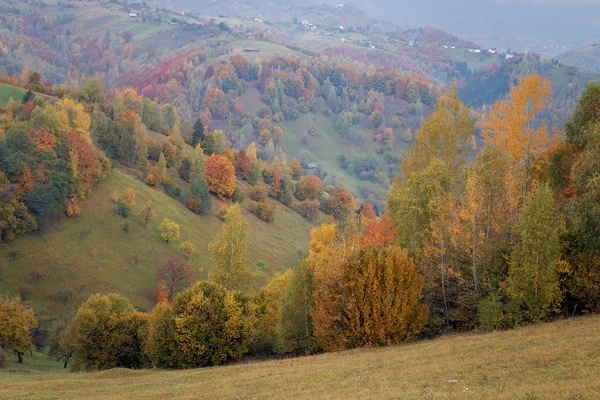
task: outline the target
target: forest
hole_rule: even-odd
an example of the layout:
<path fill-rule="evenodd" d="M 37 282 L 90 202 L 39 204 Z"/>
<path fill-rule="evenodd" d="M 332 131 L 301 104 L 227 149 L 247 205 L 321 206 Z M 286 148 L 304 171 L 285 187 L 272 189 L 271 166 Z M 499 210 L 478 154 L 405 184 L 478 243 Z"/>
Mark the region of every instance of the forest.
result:
<path fill-rule="evenodd" d="M 42 353 L 74 372 L 114 369 L 186 369 L 230 364 L 237 361 L 301 356 L 399 344 L 465 332 L 494 332 L 600 312 L 600 215 L 597 172 L 600 167 L 600 86 L 598 76 L 526 53 L 475 53 L 476 44 L 433 28 L 388 29 L 360 18 L 355 26 L 338 26 L 345 12 L 308 31 L 300 21 L 273 5 L 279 16 L 265 22 L 223 16 L 205 16 L 130 2 L 25 1 L 0 3 L 0 337 L 0 368 L 10 355 L 21 365 Z"/>

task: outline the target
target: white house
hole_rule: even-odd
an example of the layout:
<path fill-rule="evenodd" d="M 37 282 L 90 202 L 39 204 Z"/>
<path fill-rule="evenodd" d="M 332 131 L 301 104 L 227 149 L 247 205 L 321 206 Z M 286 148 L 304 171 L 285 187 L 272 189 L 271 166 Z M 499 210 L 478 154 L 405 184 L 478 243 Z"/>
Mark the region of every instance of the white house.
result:
<path fill-rule="evenodd" d="M 515 55 L 513 54 L 506 54 L 505 58 L 507 59 L 511 59 L 515 57 Z"/>
<path fill-rule="evenodd" d="M 129 17 L 132 18 L 137 18 L 137 14 L 135 13 L 129 13 Z"/>

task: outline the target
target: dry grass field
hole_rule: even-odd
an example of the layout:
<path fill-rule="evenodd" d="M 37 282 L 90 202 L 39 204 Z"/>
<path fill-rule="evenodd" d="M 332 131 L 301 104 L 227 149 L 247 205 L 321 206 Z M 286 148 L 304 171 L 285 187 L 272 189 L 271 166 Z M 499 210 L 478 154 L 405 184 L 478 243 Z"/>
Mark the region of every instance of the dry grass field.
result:
<path fill-rule="evenodd" d="M 494 333 L 457 335 L 385 348 L 368 349 L 281 360 L 241 363 L 229 366 L 185 371 L 133 371 L 121 369 L 90 373 L 50 373 L 46 362 L 39 372 L 14 369 L 0 372 L 0 399 L 219 399 L 279 399 L 283 398 L 336 399 L 366 398 L 385 399 L 600 399 L 600 316 L 589 316 Z M 35 359 L 26 359 L 26 363 L 36 363 Z"/>

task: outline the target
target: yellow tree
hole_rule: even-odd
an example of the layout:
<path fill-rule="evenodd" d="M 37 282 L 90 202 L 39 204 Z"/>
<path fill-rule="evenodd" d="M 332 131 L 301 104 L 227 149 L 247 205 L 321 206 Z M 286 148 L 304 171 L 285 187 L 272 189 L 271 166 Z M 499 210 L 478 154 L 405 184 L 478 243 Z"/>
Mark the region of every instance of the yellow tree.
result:
<path fill-rule="evenodd" d="M 344 272 L 342 281 L 343 289 L 343 298 L 347 301 L 340 315 L 347 327 L 343 334 L 345 347 L 390 345 L 411 340 L 420 332 L 427 321 L 427 307 L 422 303 L 423 291 L 423 278 L 417 271 L 413 261 L 409 257 L 407 251 L 395 246 L 368 245 L 353 253 L 343 265 Z"/>
<path fill-rule="evenodd" d="M 551 145 L 556 142 L 561 140 L 562 135 L 555 130 L 553 136 L 549 136 L 547 127 L 544 121 L 536 128 L 535 119 L 537 113 L 547 108 L 552 96 L 550 82 L 539 75 L 533 75 L 519 79 L 517 85 L 511 87 L 509 99 L 498 101 L 483 118 L 483 136 L 488 145 L 499 150 L 506 157 L 511 176 L 520 192 L 520 198 L 523 199 L 532 183 L 530 167 L 537 157 Z"/>
<path fill-rule="evenodd" d="M 240 290 L 245 286 L 250 275 L 250 272 L 246 264 L 247 237 L 248 223 L 242 216 L 239 204 L 234 204 L 227 212 L 222 230 L 218 233 L 213 241 L 209 243 L 209 248 L 210 256 L 213 262 L 213 268 L 209 275 L 211 279 L 230 289 Z"/>
<path fill-rule="evenodd" d="M 464 163 L 467 154 L 470 141 L 474 131 L 474 125 L 469 116 L 469 109 L 459 99 L 455 83 L 449 89 L 440 96 L 433 112 L 428 118 L 415 135 L 414 142 L 410 152 L 400 165 L 406 181 L 410 178 L 412 174 L 425 170 L 433 159 L 436 158 L 444 162 L 453 176 L 457 176 L 460 168 Z"/>
<path fill-rule="evenodd" d="M 164 219 L 161 223 L 159 227 L 161 234 L 161 238 L 167 242 L 174 241 L 178 240 L 180 236 L 180 226 L 175 222 L 168 219 Z"/>
<path fill-rule="evenodd" d="M 20 299 L 16 298 L 10 299 L 0 296 L 0 348 L 13 351 L 17 354 L 19 363 L 23 363 L 23 355 L 32 348 L 32 343 L 31 330 L 36 321 L 32 308 L 22 303 Z"/>
<path fill-rule="evenodd" d="M 152 201 L 148 200 L 139 215 L 140 219 L 144 222 L 144 226 L 147 227 L 148 223 L 152 221 L 156 218 L 156 213 L 153 208 L 152 205 Z"/>
<path fill-rule="evenodd" d="M 131 188 L 126 188 L 123 192 L 121 198 L 121 202 L 126 205 L 130 207 L 134 206 L 135 204 L 135 200 L 136 196 L 135 191 Z"/>

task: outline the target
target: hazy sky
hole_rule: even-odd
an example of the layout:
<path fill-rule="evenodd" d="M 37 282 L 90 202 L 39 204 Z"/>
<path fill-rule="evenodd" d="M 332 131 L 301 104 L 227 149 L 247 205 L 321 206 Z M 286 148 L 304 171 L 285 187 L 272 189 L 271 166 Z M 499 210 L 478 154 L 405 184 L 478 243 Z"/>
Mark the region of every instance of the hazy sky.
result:
<path fill-rule="evenodd" d="M 442 28 L 454 33 L 483 34 L 495 34 L 517 36 L 525 36 L 540 39 L 544 38 L 568 41 L 588 41 L 600 38 L 600 0 L 371 0 L 367 2 L 363 0 L 344 0 L 349 4 L 356 5 L 372 15 L 385 18 L 397 23 L 421 26 L 426 25 Z M 318 4 L 324 1 L 312 0 Z"/>

